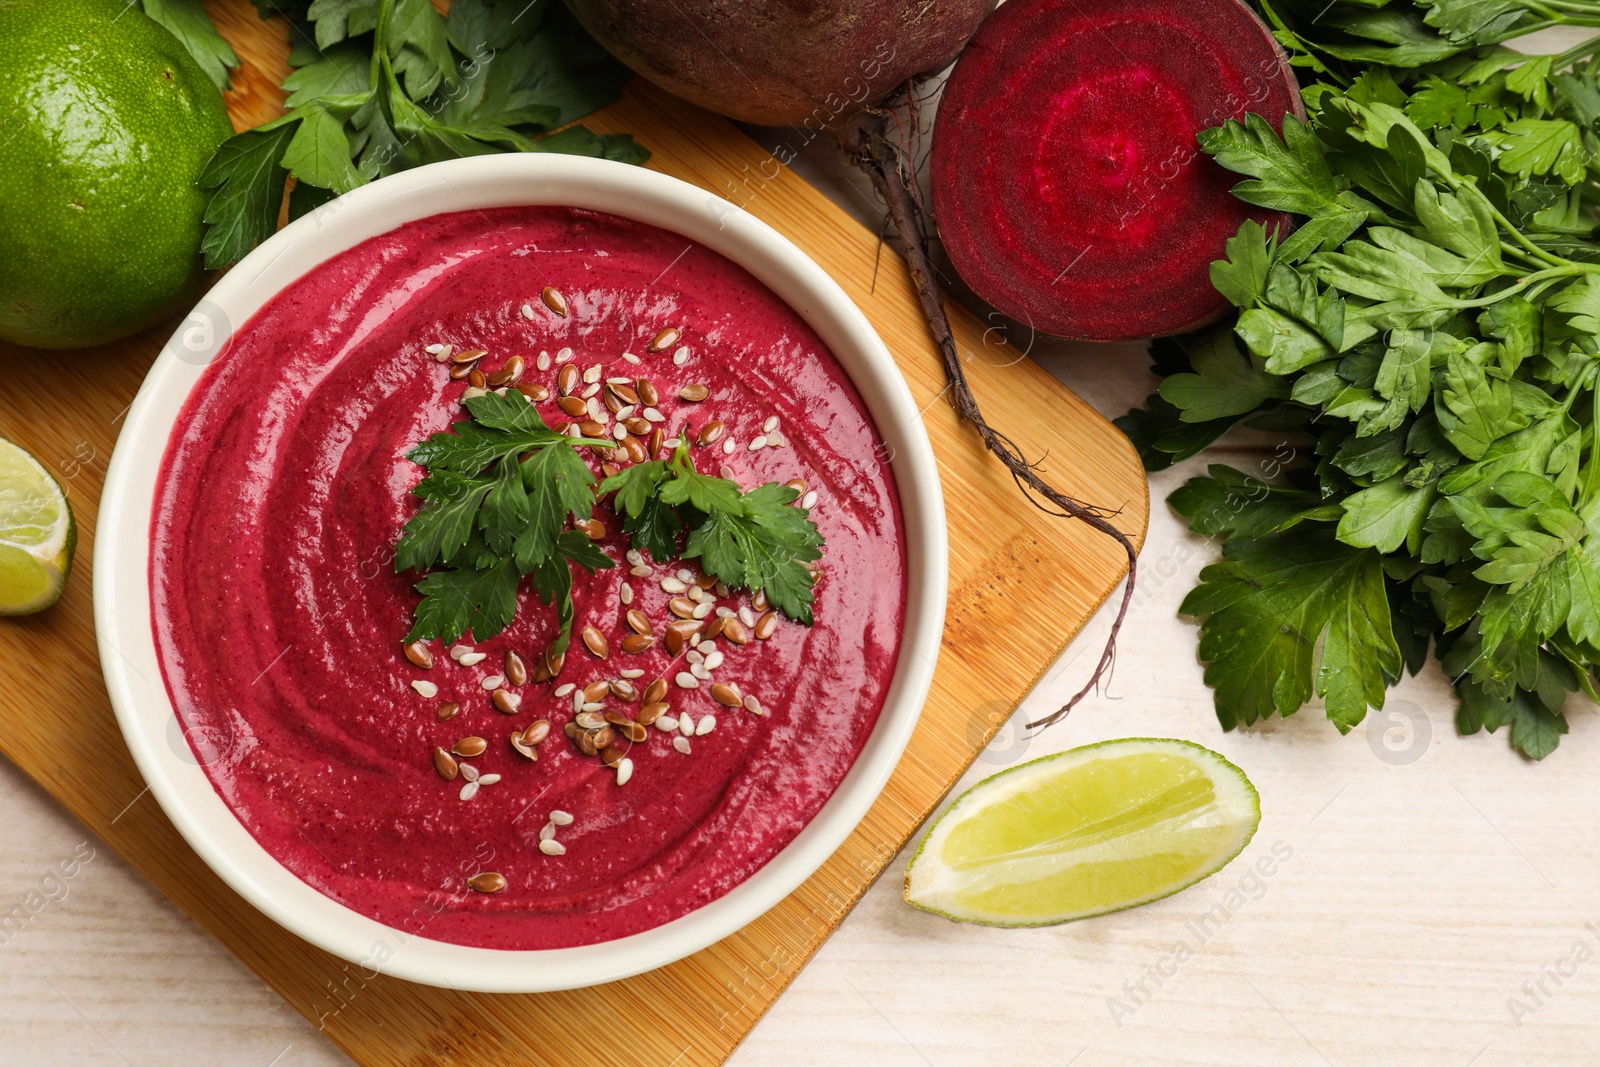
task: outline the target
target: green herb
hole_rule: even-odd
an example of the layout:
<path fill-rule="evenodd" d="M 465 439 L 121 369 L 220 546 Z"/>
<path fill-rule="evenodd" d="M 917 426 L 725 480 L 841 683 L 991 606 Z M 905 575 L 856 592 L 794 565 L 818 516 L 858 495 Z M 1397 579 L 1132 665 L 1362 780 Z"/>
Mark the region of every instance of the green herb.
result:
<path fill-rule="evenodd" d="M 732 480 L 698 474 L 684 444 L 669 458 L 630 465 L 598 487 L 579 449 L 612 449 L 614 442 L 570 437 L 549 428 L 521 392 L 479 396 L 465 402 L 470 418 L 417 444 L 406 456 L 429 471 L 411 492 L 425 502 L 396 543 L 396 571 L 427 571 L 415 587 L 422 597 L 407 641 L 438 638 L 449 642 L 470 630 L 479 641 L 502 632 L 515 616 L 518 590 L 525 576 L 544 603 L 556 605 L 559 629 L 549 651 L 558 655 L 568 648 L 573 622 L 572 563 L 592 573 L 615 565 L 586 535 L 566 526 L 590 519 L 597 495 L 615 494 L 615 506 L 633 543 L 659 561 L 697 557 L 705 571 L 734 588 L 762 589 L 773 606 L 801 623 L 811 623 L 811 576 L 805 564 L 820 559 L 822 540 L 792 488 L 771 482 L 744 493 Z"/>
<path fill-rule="evenodd" d="M 1213 282 L 1238 310 L 1234 321 L 1151 348 L 1163 384 L 1146 409 L 1120 420 L 1153 470 L 1195 454 L 1239 422 L 1314 442 L 1310 464 L 1266 480 L 1218 466 L 1174 492 L 1170 501 L 1197 532 L 1226 538 L 1223 561 L 1206 569 L 1181 610 L 1203 619 L 1200 651 L 1224 727 L 1292 713 L 1316 696 L 1341 732 L 1354 727 L 1404 672 L 1421 668 L 1430 646 L 1460 694 L 1460 733 L 1508 727 L 1513 747 L 1543 759 L 1566 730 L 1561 704 L 1575 690 L 1595 697 L 1593 674 L 1600 661 L 1600 249 L 1594 219 L 1600 178 L 1600 41 L 1556 56 L 1525 57 L 1497 45 L 1556 17 L 1541 4 L 1447 0 L 1405 9 L 1338 0 L 1318 19 L 1315 4 L 1262 4 L 1280 39 L 1315 79 L 1303 89 L 1308 121 L 1285 117 L 1281 136 L 1256 115 L 1202 133 L 1201 147 L 1245 178 L 1234 190 L 1244 201 L 1301 216 L 1289 234 L 1246 223 L 1213 267 Z M 1600 25 L 1600 5 L 1572 3 L 1558 21 Z"/>
<path fill-rule="evenodd" d="M 455 0 L 446 19 L 426 0 L 316 0 L 310 3 L 256 0 L 263 15 L 287 14 L 296 44 L 288 62 L 296 69 L 285 80 L 287 114 L 225 141 L 199 180 L 209 192 L 204 243 L 207 266 L 221 267 L 237 260 L 274 231 L 287 178 L 296 179 L 288 211 L 293 219 L 375 178 L 430 162 L 502 151 L 555 151 L 640 163 L 649 155 L 627 135 L 597 135 L 572 122 L 615 100 L 629 71 L 601 50 L 556 0 Z"/>
<path fill-rule="evenodd" d="M 229 44 L 218 32 L 199 0 L 141 0 L 143 12 L 174 35 L 220 89 L 230 88 L 228 70 L 239 66 L 239 59 Z"/>
<path fill-rule="evenodd" d="M 744 493 L 730 480 L 695 472 L 685 444 L 680 445 L 670 460 L 656 460 L 634 465 L 607 479 L 600 487 L 601 495 L 615 493 L 615 506 L 624 519 L 624 529 L 653 558 L 664 561 L 673 557 L 679 531 L 689 531 L 681 557 L 699 559 L 704 571 L 733 588 L 761 589 L 773 607 L 807 626 L 812 622 L 811 573 L 805 565 L 820 558 L 823 540 L 805 510 L 792 505 L 799 494 L 793 487 L 769 482 Z"/>
<path fill-rule="evenodd" d="M 415 586 L 423 594 L 408 641 L 437 638 L 452 642 L 470 629 L 480 641 L 500 633 L 513 619 L 520 579 L 532 574 L 534 587 L 546 603 L 556 603 L 561 627 L 552 652 L 564 652 L 570 639 L 572 613 L 570 563 L 578 563 L 592 572 L 615 565 L 580 533 L 564 529 L 568 519 L 586 521 L 592 512 L 594 480 L 578 448 L 611 448 L 611 442 L 570 437 L 549 428 L 521 392 L 479 396 L 465 402 L 471 418 L 422 441 L 406 457 L 430 470 L 412 491 L 426 503 L 408 523 L 396 546 L 396 569 L 423 571 L 437 566 Z"/>

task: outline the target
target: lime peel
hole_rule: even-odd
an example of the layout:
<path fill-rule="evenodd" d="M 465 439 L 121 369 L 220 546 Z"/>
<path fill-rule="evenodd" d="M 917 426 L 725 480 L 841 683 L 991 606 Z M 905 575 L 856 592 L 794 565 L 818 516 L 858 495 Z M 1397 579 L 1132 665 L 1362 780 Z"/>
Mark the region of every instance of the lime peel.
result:
<path fill-rule="evenodd" d="M 1259 795 L 1241 770 L 1219 754 L 1189 741 L 1132 737 L 1097 743 L 1025 763 L 991 776 L 962 794 L 926 833 L 906 872 L 905 898 L 911 905 L 957 921 L 1002 926 L 1050 925 L 1126 909 L 1169 896 L 1217 872 L 1245 848 L 1260 822 Z"/>

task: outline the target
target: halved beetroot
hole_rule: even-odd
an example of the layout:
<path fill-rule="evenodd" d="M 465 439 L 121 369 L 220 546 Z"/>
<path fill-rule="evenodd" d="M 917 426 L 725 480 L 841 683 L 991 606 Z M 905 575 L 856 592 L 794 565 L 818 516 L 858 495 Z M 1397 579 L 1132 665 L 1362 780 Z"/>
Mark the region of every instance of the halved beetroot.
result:
<path fill-rule="evenodd" d="M 1180 333 L 1220 315 L 1227 302 L 1209 284 L 1208 268 L 1246 217 L 1288 228 L 1288 217 L 1250 207 L 1228 193 L 1235 177 L 1198 150 L 1196 132 L 1255 111 L 1279 127 L 1284 113 L 1304 114 L 1287 59 L 1258 17 L 1236 0 L 1009 0 L 985 23 L 956 64 L 939 106 L 932 156 L 932 205 L 947 255 L 965 282 L 999 311 L 1048 333 L 1076 339 L 1113 340 Z"/>

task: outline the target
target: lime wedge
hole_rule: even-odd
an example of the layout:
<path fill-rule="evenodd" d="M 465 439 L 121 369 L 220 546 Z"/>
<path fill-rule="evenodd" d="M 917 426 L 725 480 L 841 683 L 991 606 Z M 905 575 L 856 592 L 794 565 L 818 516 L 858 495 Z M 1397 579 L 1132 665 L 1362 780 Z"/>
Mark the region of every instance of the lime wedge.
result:
<path fill-rule="evenodd" d="M 69 571 L 76 543 L 76 525 L 64 491 L 47 470 L 33 456 L 11 442 L 0 437 L 0 615 L 21 615 L 43 610 L 59 600 Z"/>
<path fill-rule="evenodd" d="M 1213 751 L 1185 741 L 1139 738 L 1102 742 L 1025 763 L 984 780 L 958 798 L 927 832 L 907 871 L 905 897 L 910 904 L 957 921 L 1004 926 L 1053 925 L 1132 907 L 1170 895 L 1215 873 L 1243 850 L 1260 820 L 1259 796 L 1241 770 Z"/>

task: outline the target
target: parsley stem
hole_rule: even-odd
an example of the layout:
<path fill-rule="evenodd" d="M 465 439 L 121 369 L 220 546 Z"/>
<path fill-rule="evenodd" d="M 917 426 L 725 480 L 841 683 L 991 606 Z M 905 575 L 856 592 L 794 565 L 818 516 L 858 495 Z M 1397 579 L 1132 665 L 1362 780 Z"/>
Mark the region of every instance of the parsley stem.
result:
<path fill-rule="evenodd" d="M 1548 286 L 1543 283 L 1552 283 L 1562 278 L 1584 274 L 1600 274 L 1600 264 L 1574 263 L 1562 261 L 1562 265 L 1527 275 L 1508 287 L 1485 296 L 1473 299 L 1452 301 L 1451 306 L 1463 309 L 1487 306 L 1519 293 L 1531 286 L 1537 286 L 1536 291 L 1541 291 Z"/>
<path fill-rule="evenodd" d="M 1584 488 L 1579 501 L 1580 506 L 1592 499 L 1600 482 L 1600 389 L 1595 388 L 1595 378 L 1600 375 L 1600 366 L 1595 366 L 1589 378 L 1588 384 L 1591 389 L 1592 407 L 1591 424 L 1589 428 L 1590 450 L 1588 470 L 1586 474 Z"/>

